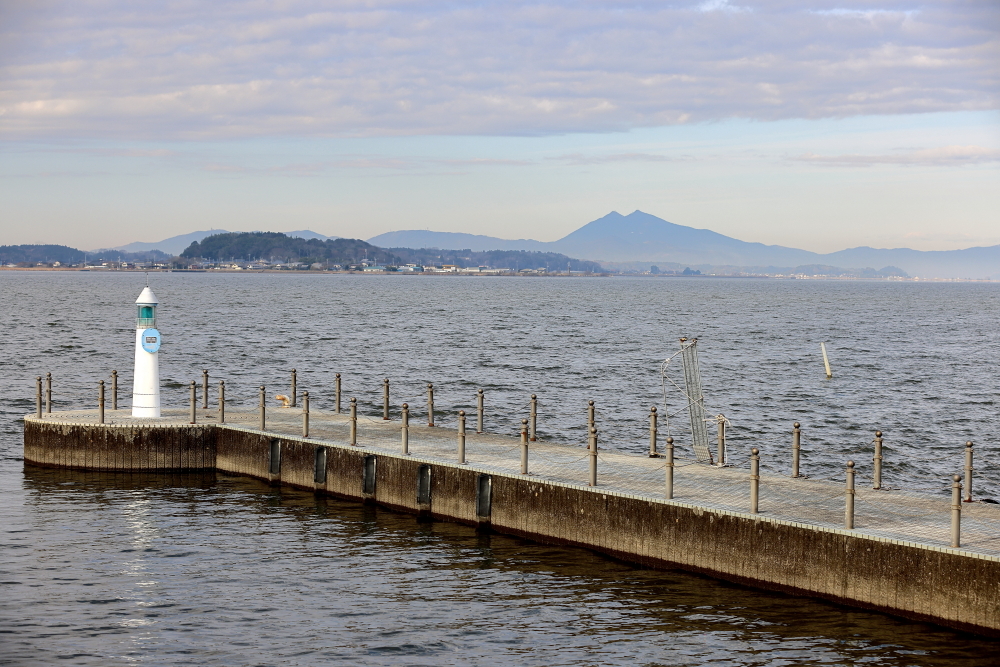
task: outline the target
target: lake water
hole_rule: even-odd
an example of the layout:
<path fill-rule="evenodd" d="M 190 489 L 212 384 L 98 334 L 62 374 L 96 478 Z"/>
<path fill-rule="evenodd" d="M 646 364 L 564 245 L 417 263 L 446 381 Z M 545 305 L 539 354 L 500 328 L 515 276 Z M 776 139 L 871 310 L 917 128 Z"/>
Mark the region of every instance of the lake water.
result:
<path fill-rule="evenodd" d="M 547 546 L 261 484 L 252 480 L 214 475 L 114 475 L 24 468 L 19 416 L 34 410 L 34 377 L 53 372 L 55 409 L 94 405 L 97 381 L 118 368 L 127 404 L 134 339 L 133 301 L 144 284 L 142 274 L 0 271 L 0 414 L 0 665 L 496 665 L 1000 665 L 1000 644 L 879 614 L 740 587 L 685 573 L 635 568 L 583 550 Z M 759 446 L 766 470 L 788 473 L 791 422 L 803 423 L 803 471 L 815 477 L 839 477 L 848 457 L 869 475 L 873 431 L 885 432 L 885 481 L 892 487 L 946 494 L 947 476 L 960 471 L 965 440 L 977 443 L 976 497 L 1000 498 L 1000 444 L 997 433 L 1000 392 L 1000 285 L 669 278 L 497 278 L 170 273 L 149 276 L 158 298 L 164 404 L 184 406 L 188 386 L 206 367 L 234 402 L 253 406 L 260 383 L 271 393 L 287 392 L 289 369 L 295 368 L 315 407 L 332 407 L 334 373 L 342 373 L 345 396 L 357 396 L 364 412 L 380 414 L 382 377 L 390 377 L 394 404 L 423 405 L 426 382 L 434 382 L 436 407 L 444 414 L 474 407 L 477 387 L 486 391 L 490 430 L 513 432 L 532 392 L 540 398 L 539 432 L 547 439 L 583 442 L 587 399 L 596 400 L 603 442 L 640 453 L 648 446 L 648 406 L 671 413 L 682 405 L 678 391 L 663 391 L 659 364 L 678 349 L 679 336 L 698 337 L 708 410 L 728 416 L 733 454 Z M 680 415 L 668 425 L 682 447 L 689 444 L 688 428 Z M 835 377 L 825 379 L 819 341 L 827 342 Z"/>

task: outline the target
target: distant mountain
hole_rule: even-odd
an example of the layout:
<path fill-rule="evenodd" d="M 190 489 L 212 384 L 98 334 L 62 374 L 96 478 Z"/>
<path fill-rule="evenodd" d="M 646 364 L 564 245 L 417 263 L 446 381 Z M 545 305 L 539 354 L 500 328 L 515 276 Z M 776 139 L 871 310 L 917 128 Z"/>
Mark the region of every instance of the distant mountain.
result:
<path fill-rule="evenodd" d="M 919 251 L 908 249 L 877 249 L 864 247 L 823 254 L 787 247 L 742 241 L 709 230 L 677 225 L 639 210 L 626 216 L 613 212 L 586 225 L 557 241 L 507 240 L 477 235 L 413 230 L 383 234 L 368 240 L 375 245 L 485 250 L 532 250 L 561 253 L 569 256 L 610 263 L 658 262 L 697 266 L 711 265 L 736 270 L 740 267 L 767 267 L 775 269 L 817 265 L 859 269 L 871 268 L 874 273 L 887 268 L 903 271 L 910 275 L 928 278 L 1000 278 L 1000 246 L 983 247 L 949 251 Z"/>
<path fill-rule="evenodd" d="M 130 252 L 139 252 L 153 250 L 159 250 L 172 256 L 178 255 L 193 242 L 197 242 L 209 236 L 227 232 L 226 230 L 214 229 L 213 230 L 199 231 L 189 233 L 168 238 L 158 242 L 135 242 L 113 248 L 111 250 L 120 250 Z"/>
<path fill-rule="evenodd" d="M 308 230 L 300 230 L 298 231 L 284 232 L 285 235 L 291 237 L 296 238 L 326 240 L 333 240 L 343 237 L 335 236 L 327 236 Z"/>

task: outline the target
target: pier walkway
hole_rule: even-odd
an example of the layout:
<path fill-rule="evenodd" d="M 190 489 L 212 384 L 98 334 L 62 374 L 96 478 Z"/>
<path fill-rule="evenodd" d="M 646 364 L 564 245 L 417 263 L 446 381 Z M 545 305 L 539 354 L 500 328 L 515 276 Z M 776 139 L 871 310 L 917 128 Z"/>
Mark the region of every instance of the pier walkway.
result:
<path fill-rule="evenodd" d="M 856 487 L 854 530 L 844 532 L 917 547 L 1000 561 L 1000 505 L 976 502 L 962 504 L 960 549 L 950 548 L 951 497 Z M 675 459 L 674 498 L 665 500 L 665 459 L 615 451 L 599 447 L 597 491 L 675 504 L 685 507 L 750 516 L 750 475 L 744 460 L 731 467 L 717 467 L 679 457 Z M 761 519 L 792 523 L 800 527 L 844 531 L 845 487 L 843 482 L 760 474 L 759 515 Z M 589 455 L 586 446 L 533 441 L 529 445 L 528 478 L 552 484 L 588 488 Z M 466 464 L 471 470 L 520 476 L 520 441 L 518 437 L 475 433 L 475 419 L 470 418 L 466 433 Z M 409 427 L 409 456 L 422 462 L 457 464 L 457 429 L 419 425 L 412 418 Z M 389 421 L 358 415 L 357 448 L 366 452 L 401 455 L 401 421 Z M 350 416 L 312 409 L 308 442 L 341 446 L 350 445 Z M 106 411 L 105 424 L 123 426 L 180 426 L 189 424 L 189 409 L 164 410 L 160 419 L 133 419 L 128 410 Z M 302 411 L 296 408 L 267 408 L 266 434 L 302 439 Z M 74 410 L 44 414 L 42 422 L 70 425 L 95 425 L 98 421 L 97 410 Z M 256 430 L 260 423 L 258 410 L 226 410 L 226 427 L 243 430 Z M 198 410 L 198 424 L 217 426 L 217 410 Z"/>

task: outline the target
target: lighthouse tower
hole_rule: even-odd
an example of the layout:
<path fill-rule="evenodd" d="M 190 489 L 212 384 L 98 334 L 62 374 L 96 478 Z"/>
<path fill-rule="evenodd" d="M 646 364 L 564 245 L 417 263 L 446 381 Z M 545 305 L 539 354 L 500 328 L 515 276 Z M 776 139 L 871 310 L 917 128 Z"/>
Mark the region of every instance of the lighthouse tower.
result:
<path fill-rule="evenodd" d="M 136 334 L 132 412 L 132 417 L 160 417 L 160 399 L 158 352 L 162 338 L 156 327 L 155 315 L 158 301 L 151 289 L 147 285 L 136 300 L 137 308 Z"/>

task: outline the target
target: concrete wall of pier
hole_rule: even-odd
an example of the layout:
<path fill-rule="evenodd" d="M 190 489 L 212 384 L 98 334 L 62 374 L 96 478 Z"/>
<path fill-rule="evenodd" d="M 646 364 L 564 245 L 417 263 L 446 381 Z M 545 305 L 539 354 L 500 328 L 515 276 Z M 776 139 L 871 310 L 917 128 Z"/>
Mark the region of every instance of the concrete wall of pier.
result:
<path fill-rule="evenodd" d="M 473 525 L 487 524 L 495 531 L 554 543 L 584 546 L 630 561 L 658 567 L 680 567 L 760 588 L 805 594 L 989 635 L 1000 636 L 1000 559 L 861 535 L 852 531 L 815 527 L 753 515 L 713 510 L 685 504 L 544 481 L 530 476 L 507 475 L 476 468 L 272 434 L 234 426 L 156 426 L 68 425 L 29 418 L 25 420 L 25 460 L 33 464 L 84 469 L 134 471 L 215 469 L 299 488 Z M 489 475 L 491 502 L 488 518 L 477 515 L 477 494 L 483 474 Z M 429 484 L 430 492 L 419 503 L 418 486 L 421 474 Z M 325 474 L 317 474 L 316 464 L 325 461 Z M 365 485 L 365 467 L 375 476 Z"/>

